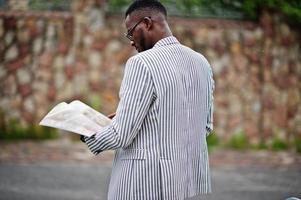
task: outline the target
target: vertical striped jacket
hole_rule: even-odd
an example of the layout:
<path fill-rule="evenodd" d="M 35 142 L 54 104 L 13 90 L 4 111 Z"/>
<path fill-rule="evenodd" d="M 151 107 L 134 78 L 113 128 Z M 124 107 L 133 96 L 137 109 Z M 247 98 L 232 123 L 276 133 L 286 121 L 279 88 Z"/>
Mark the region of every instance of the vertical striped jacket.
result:
<path fill-rule="evenodd" d="M 125 72 L 120 91 L 120 101 L 114 118 L 111 124 L 90 138 L 84 139 L 92 153 L 97 154 L 105 150 L 116 149 L 108 195 L 108 200 L 182 200 L 189 197 L 211 191 L 206 135 L 212 128 L 213 96 L 214 83 L 210 66 L 206 59 L 200 54 L 180 44 L 175 37 L 171 36 L 158 41 L 153 48 L 131 57 L 126 64 Z"/>

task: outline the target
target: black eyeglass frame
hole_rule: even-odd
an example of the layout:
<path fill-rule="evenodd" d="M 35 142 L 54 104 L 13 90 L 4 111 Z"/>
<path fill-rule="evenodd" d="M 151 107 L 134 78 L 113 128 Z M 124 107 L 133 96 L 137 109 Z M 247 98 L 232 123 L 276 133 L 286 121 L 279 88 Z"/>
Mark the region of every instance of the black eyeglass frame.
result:
<path fill-rule="evenodd" d="M 129 29 L 128 29 L 127 33 L 124 33 L 124 36 L 130 40 L 133 41 L 133 33 L 135 29 L 144 19 L 149 18 L 151 19 L 151 17 L 143 17 L 143 18 L 139 20 L 136 24 Z"/>

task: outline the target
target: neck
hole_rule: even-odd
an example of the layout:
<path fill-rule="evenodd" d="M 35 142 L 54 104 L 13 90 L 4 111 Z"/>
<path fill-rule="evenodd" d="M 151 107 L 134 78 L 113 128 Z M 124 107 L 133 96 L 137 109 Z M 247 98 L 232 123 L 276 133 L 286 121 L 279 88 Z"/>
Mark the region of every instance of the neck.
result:
<path fill-rule="evenodd" d="M 172 33 L 167 23 L 165 24 L 163 25 L 165 26 L 160 27 L 156 33 L 155 38 L 154 36 L 153 44 L 155 44 L 160 40 L 167 37 L 172 36 Z"/>

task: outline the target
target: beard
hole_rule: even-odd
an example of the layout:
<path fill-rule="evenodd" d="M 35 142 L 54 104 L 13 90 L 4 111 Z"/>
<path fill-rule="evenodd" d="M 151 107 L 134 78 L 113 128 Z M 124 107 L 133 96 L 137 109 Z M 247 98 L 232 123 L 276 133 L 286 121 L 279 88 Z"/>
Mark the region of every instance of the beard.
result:
<path fill-rule="evenodd" d="M 154 46 L 149 44 L 148 45 L 147 39 L 145 38 L 147 38 L 143 32 L 142 31 L 141 37 L 139 41 L 138 46 L 136 46 L 136 48 L 138 52 L 142 52 L 150 49 Z"/>
<path fill-rule="evenodd" d="M 138 44 L 138 49 L 137 47 L 138 52 L 142 52 L 148 49 L 146 47 L 146 42 L 144 33 L 142 33 L 141 36 L 140 40 Z"/>

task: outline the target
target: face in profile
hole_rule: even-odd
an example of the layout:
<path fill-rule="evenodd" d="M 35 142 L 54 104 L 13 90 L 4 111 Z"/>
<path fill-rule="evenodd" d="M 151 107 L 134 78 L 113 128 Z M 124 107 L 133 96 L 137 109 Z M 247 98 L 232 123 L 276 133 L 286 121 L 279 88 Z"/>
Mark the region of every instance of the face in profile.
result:
<path fill-rule="evenodd" d="M 145 32 L 146 32 L 145 27 L 145 18 L 138 19 L 137 17 L 132 17 L 128 15 L 126 18 L 125 23 L 125 24 L 127 31 L 125 34 L 125 35 L 130 41 L 132 46 L 134 46 L 138 52 L 141 52 L 149 49 L 146 44 L 147 42 L 147 38 Z"/>

